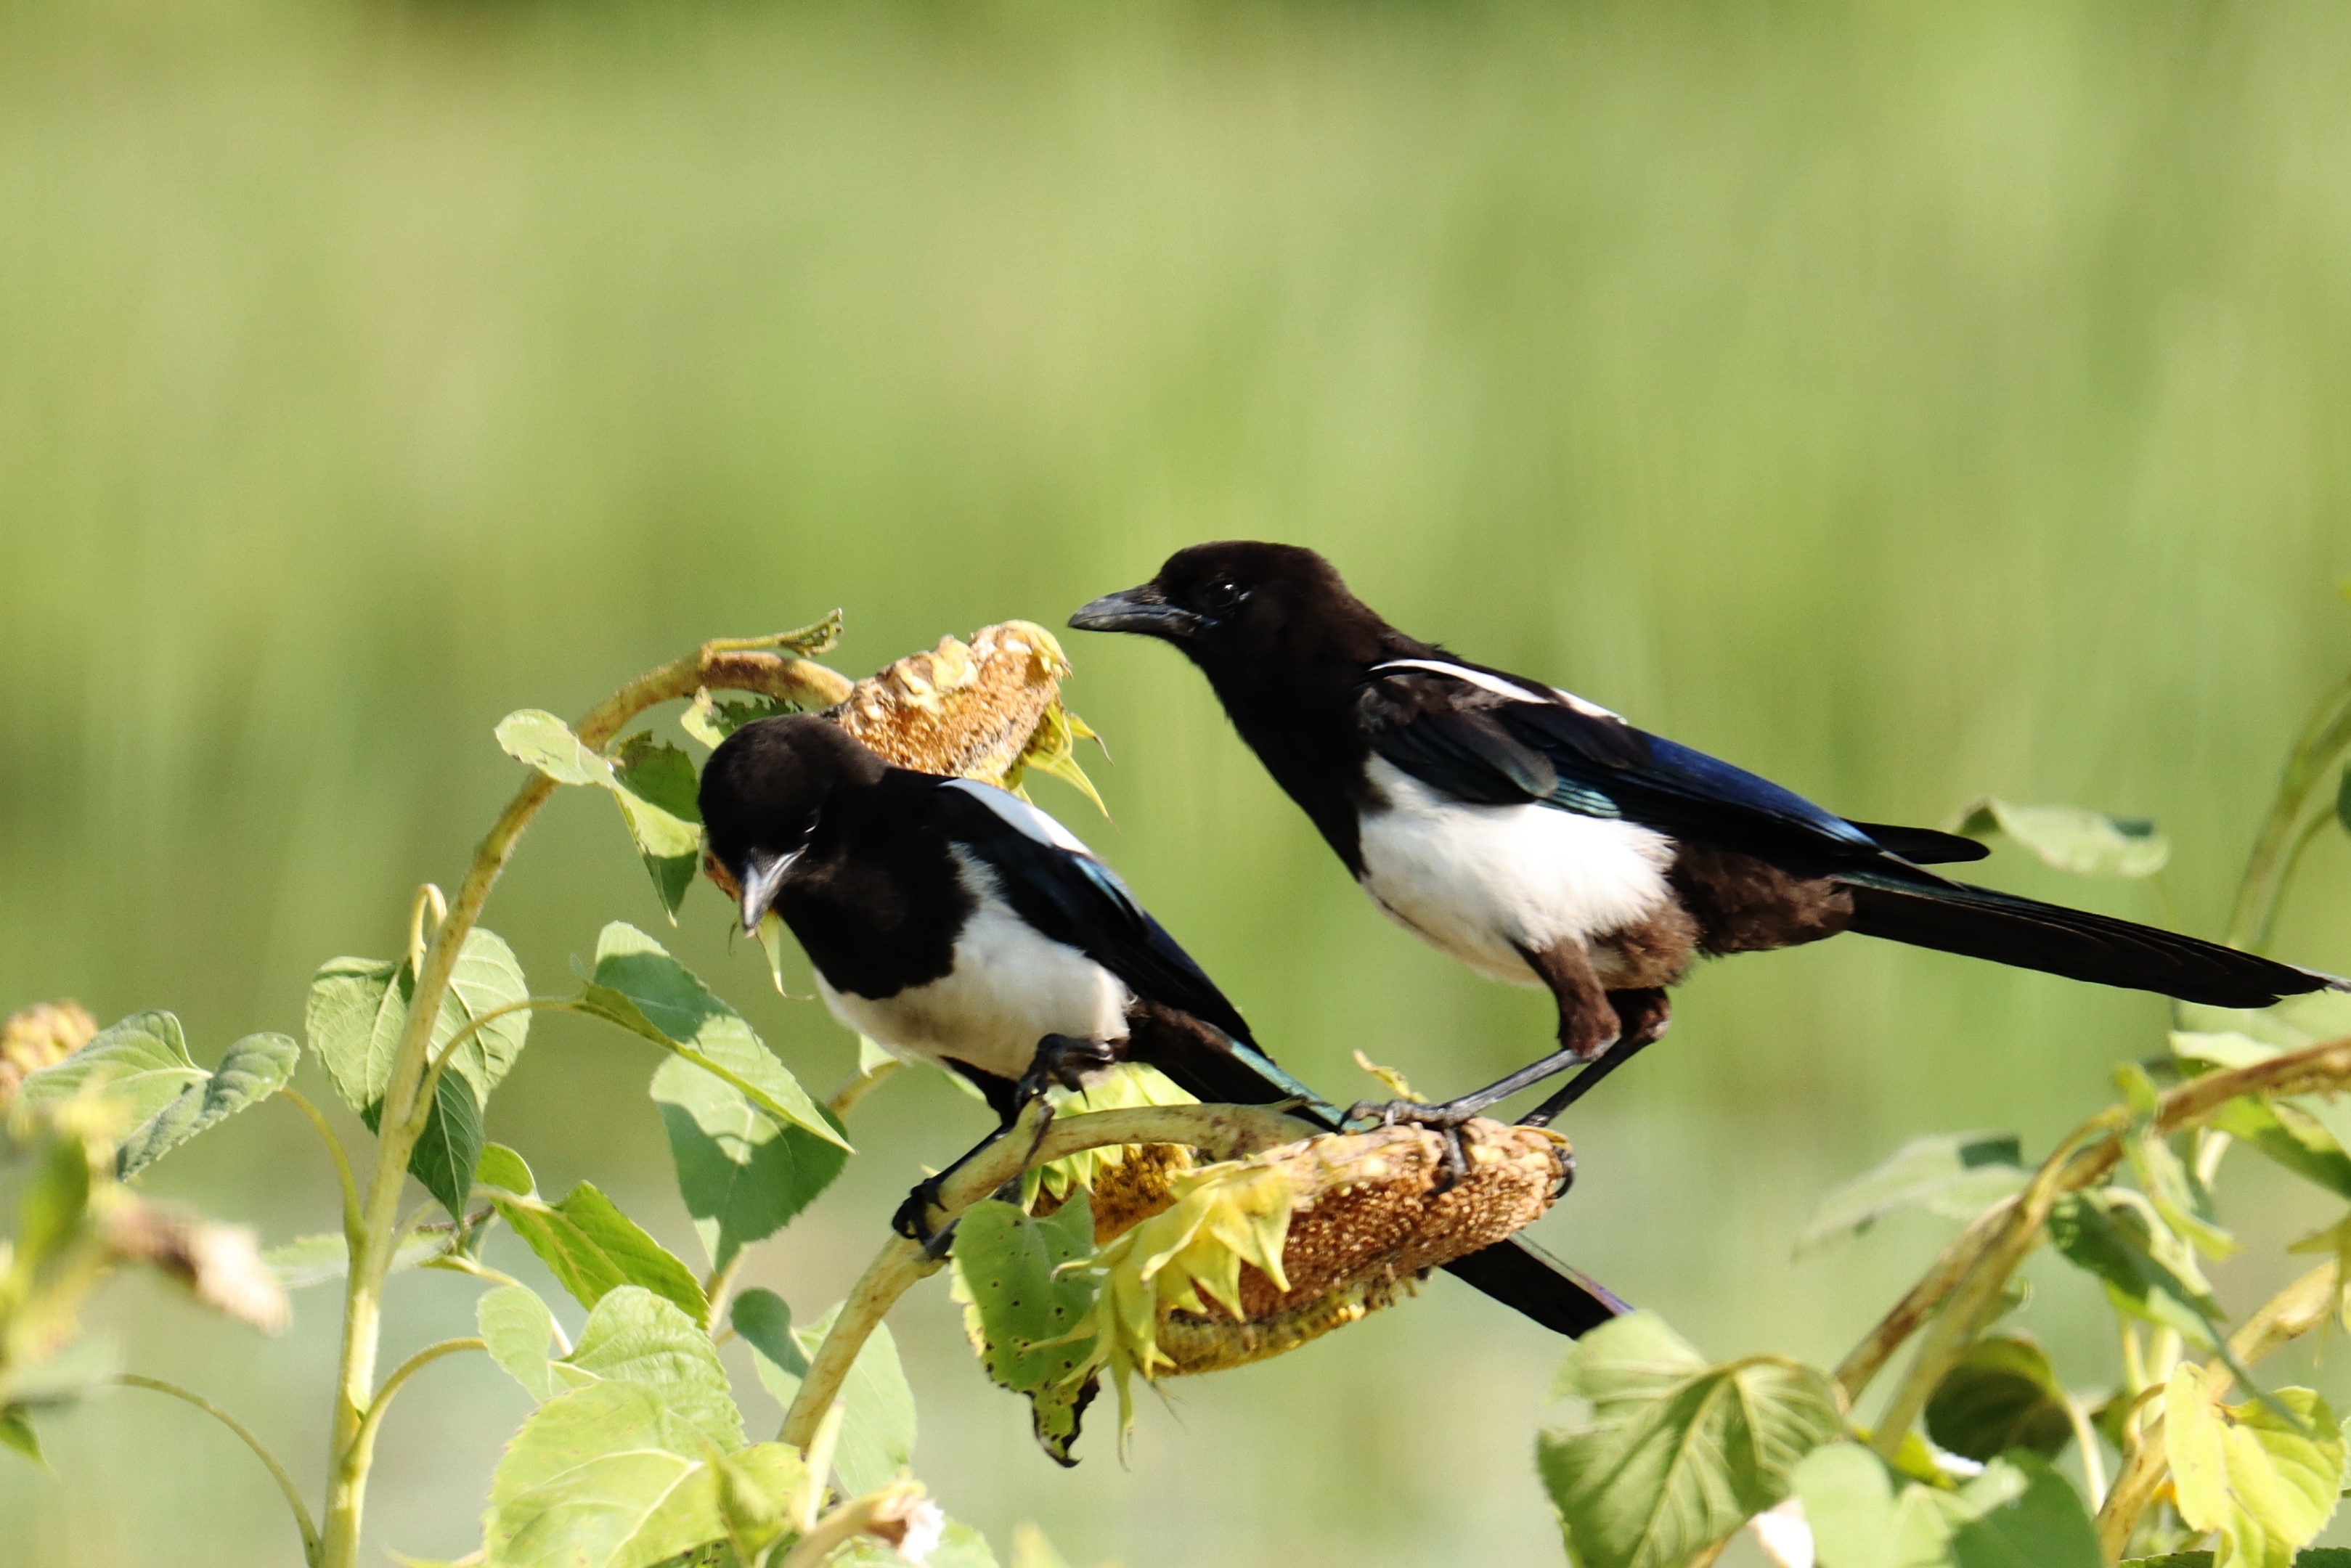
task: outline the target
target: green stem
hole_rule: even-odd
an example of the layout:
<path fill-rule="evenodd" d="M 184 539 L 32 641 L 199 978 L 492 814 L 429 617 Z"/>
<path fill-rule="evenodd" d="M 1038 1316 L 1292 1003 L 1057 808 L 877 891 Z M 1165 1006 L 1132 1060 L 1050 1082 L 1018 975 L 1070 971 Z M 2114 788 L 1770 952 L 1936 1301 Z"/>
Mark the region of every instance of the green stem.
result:
<path fill-rule="evenodd" d="M 342 1224 L 348 1249 L 353 1245 L 360 1224 L 360 1201 L 353 1170 L 344 1145 L 315 1103 L 288 1086 L 278 1091 L 278 1096 L 291 1103 L 311 1122 L 329 1151 L 337 1169 L 342 1198 Z"/>
<path fill-rule="evenodd" d="M 421 1134 L 432 1033 L 464 946 L 524 831 L 557 789 L 554 780 L 534 772 L 513 796 L 475 851 L 467 873 L 414 971 L 414 986 L 385 1089 L 374 1165 L 351 1242 L 342 1338 L 333 1409 L 329 1491 L 323 1537 L 323 1568 L 356 1568 L 370 1459 L 363 1437 L 381 1338 L 382 1285 L 391 1267 L 398 1205 L 410 1157 Z M 758 691 L 820 707 L 842 700 L 852 686 L 847 679 L 808 661 L 712 643 L 637 678 L 598 706 L 574 729 L 584 745 L 600 751 L 640 712 L 662 702 L 687 698 L 705 687 Z"/>
<path fill-rule="evenodd" d="M 2311 815 L 2313 798 L 2351 754 L 2351 681 L 2347 681 L 2320 703 L 2297 740 L 2244 873 L 2229 925 L 2228 941 L 2233 946 L 2258 951 L 2267 946 L 2294 864 L 2316 831 L 2330 802 L 2320 800 L 2317 815 Z"/>
<path fill-rule="evenodd" d="M 237 1419 L 206 1397 L 167 1381 L 134 1374 L 119 1374 L 112 1381 L 123 1385 L 143 1388 L 177 1398 L 208 1414 L 230 1430 L 252 1450 L 272 1475 L 295 1519 L 301 1536 L 305 1563 L 315 1565 L 319 1562 L 321 1544 L 319 1533 L 289 1474 L 256 1435 Z"/>
<path fill-rule="evenodd" d="M 479 1337 L 463 1337 L 439 1342 L 417 1352 L 392 1372 L 372 1399 L 360 1423 L 359 1443 L 363 1453 L 370 1453 L 383 1417 L 397 1392 L 418 1372 L 435 1360 L 468 1351 L 486 1351 L 486 1343 Z"/>

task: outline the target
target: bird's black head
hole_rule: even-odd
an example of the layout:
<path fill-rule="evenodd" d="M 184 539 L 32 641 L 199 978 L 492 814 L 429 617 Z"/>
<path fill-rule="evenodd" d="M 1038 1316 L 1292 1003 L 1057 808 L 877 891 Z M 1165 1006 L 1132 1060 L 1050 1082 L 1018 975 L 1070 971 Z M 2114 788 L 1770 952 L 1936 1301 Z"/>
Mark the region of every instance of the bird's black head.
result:
<path fill-rule="evenodd" d="M 887 764 L 837 726 L 815 716 L 793 715 L 755 721 L 737 731 L 717 748 L 702 772 L 698 802 L 705 831 L 705 872 L 730 896 L 738 900 L 745 930 L 757 930 L 792 863 L 805 851 L 827 806 L 840 791 L 872 785 L 883 777 Z"/>
<path fill-rule="evenodd" d="M 1353 596 L 1327 559 L 1302 547 L 1249 541 L 1227 541 L 1193 546 L 1172 555 L 1151 582 L 1096 600 L 1071 615 L 1069 624 L 1076 629 L 1133 632 L 1160 638 L 1182 649 L 1213 678 L 1335 659 L 1370 664 L 1385 655 L 1385 641 L 1395 635 L 1376 614 Z"/>

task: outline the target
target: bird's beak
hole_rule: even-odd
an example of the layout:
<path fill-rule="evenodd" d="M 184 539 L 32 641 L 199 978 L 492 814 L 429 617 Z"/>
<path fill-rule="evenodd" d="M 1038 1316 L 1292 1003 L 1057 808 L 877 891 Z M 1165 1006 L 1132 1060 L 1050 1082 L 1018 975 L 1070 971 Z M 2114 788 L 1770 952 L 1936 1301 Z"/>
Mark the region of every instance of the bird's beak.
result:
<path fill-rule="evenodd" d="M 805 849 L 801 849 L 778 856 L 754 853 L 747 862 L 741 881 L 740 914 L 744 931 L 756 933 L 773 904 L 785 875 Z"/>
<path fill-rule="evenodd" d="M 1199 629 L 1203 622 L 1196 613 L 1168 602 L 1156 583 L 1147 583 L 1123 591 L 1104 596 L 1083 606 L 1069 619 L 1069 626 L 1079 630 L 1134 632 L 1176 642 L 1184 641 Z"/>

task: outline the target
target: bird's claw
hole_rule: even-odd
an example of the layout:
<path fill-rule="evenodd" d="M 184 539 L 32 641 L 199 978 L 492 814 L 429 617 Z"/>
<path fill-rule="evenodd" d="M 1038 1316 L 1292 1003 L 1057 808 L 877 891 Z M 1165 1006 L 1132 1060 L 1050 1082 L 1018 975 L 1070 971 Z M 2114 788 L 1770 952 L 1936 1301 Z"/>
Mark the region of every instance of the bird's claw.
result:
<path fill-rule="evenodd" d="M 1044 1094 L 1049 1088 L 1058 1085 L 1073 1092 L 1082 1090 L 1087 1073 L 1114 1065 L 1119 1059 L 1113 1048 L 1104 1042 L 1060 1034 L 1047 1035 L 1039 1043 L 1029 1069 L 1015 1085 L 1015 1103 L 1024 1105 Z"/>
<path fill-rule="evenodd" d="M 1360 1130 L 1405 1124 L 1422 1127 L 1437 1132 L 1444 1144 L 1443 1174 L 1430 1196 L 1439 1196 L 1468 1177 L 1468 1164 L 1460 1138 L 1460 1129 L 1479 1115 L 1482 1107 L 1464 1107 L 1452 1103 L 1435 1104 L 1399 1099 L 1384 1102 L 1358 1102 L 1348 1109 L 1344 1125 Z"/>
<path fill-rule="evenodd" d="M 890 1227 L 896 1234 L 924 1245 L 926 1250 L 945 1237 L 947 1231 L 933 1229 L 929 1219 L 930 1210 L 939 1206 L 944 1176 L 934 1176 L 915 1184 L 893 1215 Z"/>

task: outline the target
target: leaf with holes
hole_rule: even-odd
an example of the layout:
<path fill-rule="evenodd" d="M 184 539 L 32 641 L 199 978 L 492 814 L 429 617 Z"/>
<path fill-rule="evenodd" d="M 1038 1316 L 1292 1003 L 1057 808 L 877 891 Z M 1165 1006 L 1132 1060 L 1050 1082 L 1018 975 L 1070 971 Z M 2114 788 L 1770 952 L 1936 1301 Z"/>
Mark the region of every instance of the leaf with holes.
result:
<path fill-rule="evenodd" d="M 1562 1363 L 1552 1396 L 1587 1400 L 1590 1418 L 1543 1432 L 1537 1447 L 1541 1475 L 1563 1523 L 1572 1556 L 1587 1568 L 1676 1568 L 1788 1495 L 1794 1469 L 1809 1452 L 1841 1437 L 1844 1429 L 1831 1381 L 1816 1369 L 1773 1357 L 1710 1364 L 1654 1314 L 1644 1312 L 1612 1320 L 1581 1340 Z"/>
<path fill-rule="evenodd" d="M 966 1210 L 957 1225 L 954 1252 L 955 1297 L 965 1303 L 965 1328 L 991 1380 L 1029 1398 L 1037 1441 L 1055 1461 L 1068 1466 L 1085 1407 L 1096 1390 L 1092 1380 L 1071 1381 L 1089 1358 L 1092 1339 L 1072 1343 L 1069 1336 L 1093 1303 L 1095 1277 L 1080 1269 L 1062 1270 L 1094 1255 L 1090 1194 L 1079 1189 L 1049 1218 L 1031 1218 L 1012 1204 L 987 1199 Z"/>

